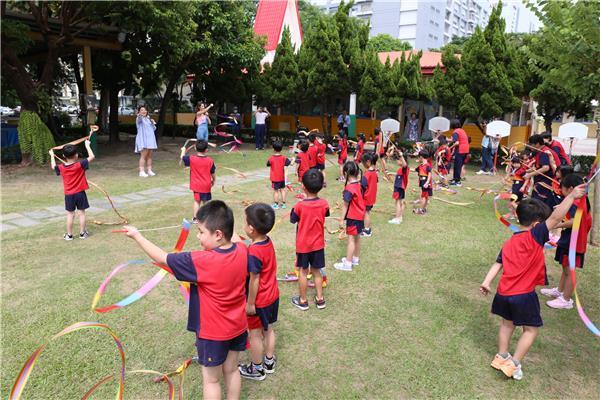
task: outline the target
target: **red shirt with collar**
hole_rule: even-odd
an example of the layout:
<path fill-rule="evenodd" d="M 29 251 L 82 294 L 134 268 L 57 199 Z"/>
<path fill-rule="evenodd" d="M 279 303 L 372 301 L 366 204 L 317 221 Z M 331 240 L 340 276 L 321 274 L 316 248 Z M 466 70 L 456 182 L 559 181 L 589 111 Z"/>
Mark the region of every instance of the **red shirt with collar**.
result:
<path fill-rule="evenodd" d="M 285 167 L 290 165 L 290 160 L 286 157 L 280 154 L 271 155 L 266 164 L 270 167 L 270 180 L 273 182 L 281 182 L 285 181 Z"/>
<path fill-rule="evenodd" d="M 394 184 L 394 188 L 397 189 L 406 189 L 406 188 L 408 184 L 409 172 L 410 170 L 408 166 L 404 167 L 401 167 L 397 170 Z"/>
<path fill-rule="evenodd" d="M 552 140 L 548 145 L 558 156 L 561 161 L 562 162 L 566 165 L 571 165 L 571 162 L 568 155 L 566 153 L 561 143 L 555 140 Z"/>
<path fill-rule="evenodd" d="M 368 169 L 364 174 L 362 179 L 363 181 L 361 186 L 366 187 L 364 194 L 365 206 L 373 206 L 376 202 L 377 193 L 378 185 L 378 175 L 376 170 L 372 170 Z"/>
<path fill-rule="evenodd" d="M 329 203 L 324 199 L 318 198 L 308 198 L 297 203 L 292 209 L 290 215 L 290 223 L 297 223 L 296 242 L 296 253 L 307 253 L 319 250 L 324 249 L 325 245 L 324 229 L 325 217 L 329 216 Z"/>
<path fill-rule="evenodd" d="M 317 165 L 318 161 L 318 149 L 316 145 L 311 145 L 313 146 L 310 146 L 307 152 L 309 161 L 309 168 L 313 168 Z"/>
<path fill-rule="evenodd" d="M 305 172 L 306 173 L 310 168 L 310 161 L 308 153 L 300 152 L 299 152 L 296 157 L 296 163 L 299 164 L 298 173 L 299 180 L 302 181 L 302 178 Z"/>
<path fill-rule="evenodd" d="M 183 159 L 184 165 L 190 167 L 190 190 L 199 193 L 210 193 L 212 188 L 212 179 L 211 174 L 215 174 L 216 168 L 214 162 L 210 157 L 206 156 L 190 155 L 192 156 L 184 156 Z"/>
<path fill-rule="evenodd" d="M 72 164 L 60 164 L 55 167 L 55 173 L 58 175 L 63 177 L 63 187 L 65 196 L 81 192 L 86 190 L 89 188 L 84 171 L 89 168 L 89 163 L 87 159 L 83 159 Z"/>
<path fill-rule="evenodd" d="M 326 144 L 324 143 L 320 143 L 316 140 L 314 145 L 317 147 L 317 163 L 320 164 L 324 165 L 326 160 L 325 161 Z"/>
<path fill-rule="evenodd" d="M 419 182 L 419 187 L 423 187 L 425 183 L 427 183 L 428 178 L 431 173 L 432 169 L 432 168 L 428 161 L 426 164 L 420 164 L 416 169 L 417 174 L 418 172 Z M 431 182 L 429 182 L 429 188 L 431 188 Z"/>
<path fill-rule="evenodd" d="M 351 219 L 356 220 L 363 221 L 365 216 L 366 206 L 365 202 L 364 195 L 365 188 L 361 184 L 361 182 L 357 181 L 356 182 L 348 183 L 345 187 L 343 193 L 343 198 L 344 202 L 348 203 L 347 213 L 346 214 L 345 219 Z"/>
<path fill-rule="evenodd" d="M 265 241 L 254 243 L 249 246 L 248 251 L 248 272 L 259 274 L 259 284 L 255 302 L 256 308 L 264 308 L 274 303 L 279 297 L 279 292 L 276 273 L 277 273 L 276 253 L 271 239 L 268 236 Z"/>

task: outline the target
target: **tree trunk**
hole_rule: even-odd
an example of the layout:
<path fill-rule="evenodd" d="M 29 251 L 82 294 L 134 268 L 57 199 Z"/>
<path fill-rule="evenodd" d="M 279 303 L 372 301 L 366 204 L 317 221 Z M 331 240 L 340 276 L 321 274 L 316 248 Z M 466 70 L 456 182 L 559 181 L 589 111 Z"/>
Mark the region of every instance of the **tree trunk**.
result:
<path fill-rule="evenodd" d="M 180 75 L 181 75 L 181 71 L 177 70 L 170 78 L 167 84 L 164 95 L 163 95 L 159 112 L 159 117 L 158 117 L 156 134 L 157 138 L 161 138 L 163 134 L 166 114 L 166 112 L 172 97 L 171 93 L 172 93 L 175 86 Z"/>
<path fill-rule="evenodd" d="M 115 85 L 109 85 L 109 105 L 110 109 L 109 120 L 109 142 L 112 144 L 120 142 L 119 133 L 119 127 L 118 112 L 119 102 L 118 98 L 119 88 Z"/>
<path fill-rule="evenodd" d="M 103 85 L 100 91 L 100 97 L 99 118 L 101 131 L 106 132 L 108 131 L 109 127 L 108 109 L 109 105 L 110 87 Z"/>
<path fill-rule="evenodd" d="M 545 131 L 548 132 L 552 133 L 552 128 L 553 116 L 549 115 L 544 115 L 544 121 Z"/>
<path fill-rule="evenodd" d="M 596 246 L 600 245 L 600 175 L 597 175 L 593 182 L 594 186 L 594 198 L 592 208 L 592 223 L 590 243 Z M 600 155 L 600 119 L 595 122 L 597 122 L 596 139 L 597 137 L 596 155 Z"/>

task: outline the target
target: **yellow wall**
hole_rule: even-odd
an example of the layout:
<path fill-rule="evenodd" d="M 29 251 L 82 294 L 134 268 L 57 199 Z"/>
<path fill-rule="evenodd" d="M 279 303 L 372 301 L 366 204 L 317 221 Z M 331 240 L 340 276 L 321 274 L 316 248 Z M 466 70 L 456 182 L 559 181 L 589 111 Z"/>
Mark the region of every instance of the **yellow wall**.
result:
<path fill-rule="evenodd" d="M 586 125 L 588 129 L 587 137 L 590 138 L 596 138 L 597 123 L 593 122 L 589 122 L 591 123 L 584 123 L 584 125 Z M 559 129 L 562 124 L 563 123 L 557 122 L 553 122 L 552 127 L 552 131 L 554 136 L 558 136 Z M 546 129 L 544 125 L 543 121 L 538 123 L 538 127 L 537 132 L 541 133 L 545 131 Z"/>

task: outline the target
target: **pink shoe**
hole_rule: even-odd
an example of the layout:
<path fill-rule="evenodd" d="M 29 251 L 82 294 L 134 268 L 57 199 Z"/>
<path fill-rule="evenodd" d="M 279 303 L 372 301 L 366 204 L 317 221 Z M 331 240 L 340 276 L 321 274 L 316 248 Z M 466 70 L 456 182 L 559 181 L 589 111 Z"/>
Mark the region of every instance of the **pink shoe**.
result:
<path fill-rule="evenodd" d="M 547 297 L 556 298 L 557 298 L 563 295 L 562 294 L 558 289 L 559 288 L 556 287 L 552 288 L 542 288 L 540 291 L 541 294 Z"/>
<path fill-rule="evenodd" d="M 557 309 L 572 309 L 573 307 L 573 301 L 571 298 L 569 301 L 565 300 L 563 296 L 562 295 L 553 300 L 551 300 L 546 303 L 549 307 Z"/>

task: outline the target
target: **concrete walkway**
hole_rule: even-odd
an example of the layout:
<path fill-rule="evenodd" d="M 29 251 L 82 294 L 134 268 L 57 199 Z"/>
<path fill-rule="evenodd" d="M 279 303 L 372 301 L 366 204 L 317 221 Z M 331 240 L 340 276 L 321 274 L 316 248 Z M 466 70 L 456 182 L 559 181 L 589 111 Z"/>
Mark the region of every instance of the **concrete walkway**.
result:
<path fill-rule="evenodd" d="M 0 232 L 4 233 L 9 231 L 34 227 L 44 223 L 59 221 L 65 221 L 66 217 L 66 212 L 63 204 L 44 208 L 42 209 L 10 213 L 0 215 Z M 184 184 L 153 188 L 137 192 L 112 196 L 111 197 L 115 205 L 119 210 L 126 209 L 131 206 L 137 206 L 183 196 L 191 196 L 188 183 Z M 263 169 L 243 173 L 248 177 L 245 179 L 240 179 L 234 175 L 218 176 L 215 185 L 214 191 L 220 191 L 222 185 L 228 186 L 237 185 L 263 180 L 268 181 L 269 177 L 264 168 Z M 86 210 L 86 214 L 92 215 L 111 210 L 111 207 L 107 199 L 103 197 L 102 199 L 94 199 L 89 201 L 90 207 Z"/>

